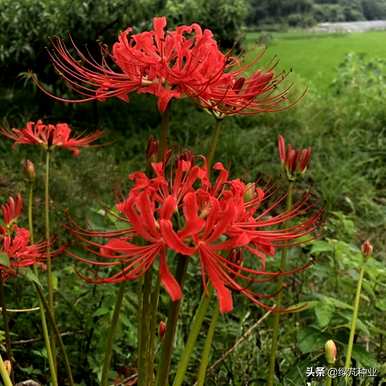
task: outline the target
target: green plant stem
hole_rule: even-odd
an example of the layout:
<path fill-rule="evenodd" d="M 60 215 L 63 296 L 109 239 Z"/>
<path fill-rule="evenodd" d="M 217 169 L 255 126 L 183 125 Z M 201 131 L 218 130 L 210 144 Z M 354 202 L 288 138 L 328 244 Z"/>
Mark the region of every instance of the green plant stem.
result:
<path fill-rule="evenodd" d="M 160 138 L 159 145 L 158 160 L 161 161 L 163 160 L 163 157 L 168 145 L 168 135 L 170 119 L 170 103 L 169 105 L 166 109 L 161 115 L 161 119 Z"/>
<path fill-rule="evenodd" d="M 270 357 L 269 367 L 269 371 L 267 379 L 267 386 L 274 386 L 275 367 L 277 351 L 278 347 L 278 342 L 280 327 L 280 313 L 278 312 L 273 315 L 273 328 L 271 348 Z M 292 182 L 289 182 L 287 198 L 287 211 L 291 210 L 292 206 L 293 184 Z M 283 295 L 282 290 L 282 286 L 283 282 L 281 277 L 279 275 L 278 279 L 279 291 L 280 291 L 277 298 L 276 305 L 279 309 L 281 307 Z M 280 271 L 284 272 L 286 268 L 287 248 L 283 248 L 281 256 Z"/>
<path fill-rule="evenodd" d="M 45 298 L 41 287 L 36 283 L 34 283 L 38 295 L 40 300 L 43 305 L 47 315 L 53 331 L 59 344 L 59 347 L 62 353 L 66 370 L 68 377 L 69 385 L 74 386 L 74 383 L 70 364 L 65 348 L 64 344 L 55 320 L 51 311 L 48 303 Z"/>
<path fill-rule="evenodd" d="M 150 331 L 151 311 L 152 313 L 151 306 L 152 278 L 152 270 L 150 269 L 144 274 L 144 284 L 142 292 L 142 304 L 141 308 L 142 312 L 141 316 L 138 322 L 140 325 L 139 329 L 140 331 L 138 359 L 138 386 L 148 386 L 148 377 L 150 376 L 148 372 L 149 360 L 149 354 L 150 334 L 155 332 Z"/>
<path fill-rule="evenodd" d="M 48 329 L 44 307 L 40 297 L 38 297 L 43 336 L 46 348 L 49 365 L 51 377 L 52 386 L 58 386 L 55 362 L 52 353 L 49 334 Z M 31 243 L 33 244 L 34 240 L 33 217 L 33 189 L 34 185 L 33 181 L 29 181 L 28 206 L 28 220 L 30 236 Z M 34 272 L 37 277 L 38 274 L 37 270 L 35 265 L 34 267 Z"/>
<path fill-rule="evenodd" d="M 215 125 L 213 130 L 207 155 L 208 170 L 210 170 L 214 158 L 215 152 L 217 147 L 221 129 L 221 124 L 222 120 L 216 118 L 216 120 Z"/>
<path fill-rule="evenodd" d="M 208 308 L 213 290 L 211 286 L 208 286 L 208 293 L 203 293 L 192 323 L 190 327 L 190 331 L 186 345 L 180 359 L 174 381 L 173 386 L 178 386 L 182 385 L 188 365 L 190 357 L 194 349 L 195 345 L 197 339 L 204 319 Z"/>
<path fill-rule="evenodd" d="M 200 368 L 199 369 L 197 382 L 198 386 L 204 386 L 206 374 L 207 367 L 209 362 L 209 358 L 210 352 L 212 345 L 215 329 L 216 328 L 219 315 L 219 308 L 217 304 L 216 304 L 213 312 L 209 328 L 205 342 L 204 347 L 201 358 Z"/>
<path fill-rule="evenodd" d="M 4 386 L 13 386 L 13 385 L 6 369 L 5 366 L 4 362 L 0 354 L 0 372 L 2 379 L 4 383 Z"/>
<path fill-rule="evenodd" d="M 110 325 L 109 333 L 106 342 L 106 346 L 101 379 L 101 386 L 108 386 L 108 380 L 113 348 L 113 344 L 118 325 L 120 313 L 123 301 L 125 290 L 125 282 L 121 282 L 117 295 L 114 309 Z"/>
<path fill-rule="evenodd" d="M 345 364 L 345 368 L 347 369 L 350 367 L 351 363 L 352 352 L 355 333 L 358 316 L 360 300 L 361 291 L 363 280 L 365 268 L 365 262 L 367 261 L 366 259 L 361 268 L 359 279 L 357 285 L 352 318 L 349 338 L 346 355 Z"/>
<path fill-rule="evenodd" d="M 7 310 L 6 306 L 4 288 L 4 284 L 2 272 L 0 272 L 0 305 L 2 309 L 2 315 L 3 319 L 5 336 L 6 350 L 8 358 L 13 365 L 13 361 L 14 363 L 11 344 L 11 339 L 9 325 Z M 11 378 L 13 378 L 13 375 L 11 370 Z"/>
<path fill-rule="evenodd" d="M 33 182 L 29 182 L 28 197 L 28 220 L 30 236 L 31 244 L 35 243 L 34 242 L 34 238 L 33 221 L 33 210 L 32 212 L 33 206 L 33 190 L 34 184 Z"/>
<path fill-rule="evenodd" d="M 175 335 L 181 300 L 178 301 L 171 302 L 169 308 L 165 335 L 164 335 L 161 349 L 160 360 L 157 375 L 156 386 L 166 386 L 169 384 L 168 379 Z M 181 287 L 182 287 L 189 260 L 189 257 L 181 255 L 177 255 L 178 262 L 175 277 Z"/>
<path fill-rule="evenodd" d="M 326 382 L 326 386 L 332 386 L 332 377 L 331 377 L 327 375 Z M 333 366 L 329 364 L 328 367 L 329 369 Z"/>
<path fill-rule="evenodd" d="M 45 189 L 45 236 L 47 244 L 47 275 L 48 297 L 48 305 L 52 316 L 55 321 L 54 302 L 54 293 L 52 273 L 52 261 L 50 251 L 50 214 L 49 191 L 50 163 L 50 152 L 48 149 L 46 152 L 45 177 L 44 185 Z M 51 349 L 56 368 L 56 345 L 54 335 L 55 334 L 51 334 Z"/>
<path fill-rule="evenodd" d="M 49 334 L 48 329 L 45 313 L 44 309 L 44 305 L 39 296 L 39 304 L 41 320 L 42 325 L 43 335 L 47 352 L 48 359 L 51 377 L 51 380 L 52 386 L 58 386 L 58 383 L 56 371 L 56 367 L 54 359 L 52 353 Z"/>

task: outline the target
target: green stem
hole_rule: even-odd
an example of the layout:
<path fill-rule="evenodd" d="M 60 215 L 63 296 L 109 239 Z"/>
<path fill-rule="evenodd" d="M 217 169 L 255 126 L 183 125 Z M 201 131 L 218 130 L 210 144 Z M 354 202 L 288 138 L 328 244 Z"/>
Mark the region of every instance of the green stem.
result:
<path fill-rule="evenodd" d="M 48 149 L 46 152 L 45 177 L 44 185 L 45 189 L 45 236 L 47 244 L 47 274 L 48 296 L 48 304 L 50 311 L 55 321 L 54 302 L 54 293 L 52 273 L 52 263 L 50 251 L 50 214 L 49 191 L 50 163 L 50 152 Z M 54 337 L 51 334 L 51 348 L 54 361 L 56 366 L 56 345 Z"/>
<path fill-rule="evenodd" d="M 138 321 L 140 325 L 139 354 L 138 352 L 138 386 L 148 386 L 148 379 L 149 375 L 148 371 L 149 359 L 149 345 L 150 341 L 149 339 L 152 332 L 150 331 L 151 309 L 152 276 L 152 270 L 150 269 L 144 274 L 144 285 L 142 293 L 142 307 L 141 305 L 142 312 L 141 316 Z"/>
<path fill-rule="evenodd" d="M 169 309 L 165 336 L 164 334 L 160 357 L 160 362 L 158 367 L 156 385 L 159 386 L 166 386 L 169 384 L 168 379 L 175 335 L 181 300 L 177 301 L 171 303 Z M 188 264 L 189 259 L 187 256 L 177 255 L 177 260 L 178 260 L 175 278 L 182 287 Z"/>
<path fill-rule="evenodd" d="M 49 305 L 45 298 L 42 290 L 40 286 L 35 282 L 35 288 L 42 304 L 43 304 L 45 310 L 47 315 L 53 331 L 59 344 L 59 347 L 62 353 L 67 374 L 69 378 L 69 385 L 74 386 L 74 383 L 70 364 L 65 348 L 64 344 L 55 320 L 53 315 L 49 307 Z"/>
<path fill-rule="evenodd" d="M 208 170 L 210 170 L 214 158 L 215 152 L 217 147 L 220 134 L 221 124 L 221 120 L 216 118 L 216 122 L 213 131 L 209 147 L 207 156 Z"/>
<path fill-rule="evenodd" d="M 35 243 L 34 242 L 34 238 L 33 221 L 33 210 L 32 212 L 33 206 L 33 186 L 34 186 L 33 182 L 30 182 L 29 184 L 28 203 L 28 219 L 30 236 L 31 244 Z"/>
<path fill-rule="evenodd" d="M 109 333 L 106 342 L 106 346 L 101 379 L 101 386 L 108 386 L 108 381 L 109 373 L 111 362 L 113 348 L 113 344 L 118 325 L 120 313 L 123 301 L 125 290 L 125 282 L 121 282 L 116 299 L 115 305 L 110 325 Z"/>
<path fill-rule="evenodd" d="M 0 372 L 2 379 L 4 383 L 4 386 L 13 386 L 13 385 L 7 371 L 5 367 L 5 365 L 1 356 L 0 354 Z"/>
<path fill-rule="evenodd" d="M 212 287 L 208 286 L 209 293 L 207 294 L 204 292 L 203 294 L 192 323 L 190 327 L 190 331 L 186 345 L 180 359 L 177 370 L 173 386 L 178 386 L 182 385 L 188 365 L 190 357 L 194 349 L 195 345 L 197 339 L 204 319 L 208 308 L 213 291 Z"/>
<path fill-rule="evenodd" d="M 159 148 L 158 156 L 158 160 L 161 161 L 163 160 L 163 157 L 168 145 L 168 140 L 167 142 L 169 128 L 170 118 L 170 104 L 166 109 L 161 115 L 161 122 Z"/>
<path fill-rule="evenodd" d="M 43 303 L 41 302 L 40 297 L 38 297 L 41 320 L 42 326 L 43 336 L 46 348 L 51 376 L 51 380 L 52 386 L 58 386 L 55 362 L 52 353 L 49 334 L 48 329 L 44 307 Z M 33 181 L 29 182 L 28 207 L 28 219 L 30 236 L 31 244 L 33 244 L 34 240 L 33 217 L 33 189 L 34 185 Z M 34 272 L 36 276 L 38 275 L 37 270 L 35 265 L 34 267 Z"/>
<path fill-rule="evenodd" d="M 207 367 L 209 362 L 209 356 L 212 345 L 215 329 L 217 325 L 217 321 L 219 316 L 219 308 L 217 304 L 216 304 L 213 312 L 206 340 L 204 346 L 203 352 L 201 358 L 201 362 L 198 374 L 198 378 L 197 382 L 198 386 L 204 386 L 206 374 Z"/>
<path fill-rule="evenodd" d="M 11 344 L 11 339 L 9 325 L 8 317 L 5 300 L 3 275 L 0 271 L 0 305 L 2 309 L 2 314 L 4 325 L 5 338 L 7 357 L 8 355 L 8 359 L 13 365 L 13 358 Z M 12 370 L 11 373 L 11 377 L 13 378 L 12 374 Z"/>
<path fill-rule="evenodd" d="M 43 335 L 47 352 L 48 359 L 51 377 L 52 386 L 58 386 L 58 382 L 57 378 L 55 361 L 54 361 L 52 353 L 49 334 L 44 307 L 44 305 L 39 296 L 39 304 L 41 320 L 42 325 Z"/>
<path fill-rule="evenodd" d="M 332 386 L 332 377 L 331 377 L 327 375 L 326 382 L 326 386 Z M 329 363 L 328 368 L 330 369 L 332 367 Z"/>
<path fill-rule="evenodd" d="M 278 346 L 278 342 L 280 327 L 280 313 L 278 312 L 273 315 L 273 332 L 272 339 L 270 356 L 269 371 L 267 381 L 267 386 L 273 386 L 274 384 L 275 369 L 276 357 Z M 281 307 L 283 296 L 282 285 L 283 287 L 283 280 L 279 275 L 278 280 L 279 289 L 280 291 L 275 305 L 279 308 Z M 287 210 L 290 211 L 292 207 L 293 183 L 289 182 L 288 192 L 287 199 Z M 286 268 L 287 248 L 283 248 L 281 256 L 280 271 L 284 272 Z"/>
<path fill-rule="evenodd" d="M 356 324 L 358 317 L 361 290 L 362 286 L 365 268 L 365 262 L 364 262 L 361 268 L 359 279 L 357 285 L 356 294 L 354 302 L 354 306 L 351 324 L 350 333 L 347 350 L 346 354 L 345 367 L 346 369 L 350 367 L 351 363 L 352 352 L 355 332 L 356 328 Z"/>

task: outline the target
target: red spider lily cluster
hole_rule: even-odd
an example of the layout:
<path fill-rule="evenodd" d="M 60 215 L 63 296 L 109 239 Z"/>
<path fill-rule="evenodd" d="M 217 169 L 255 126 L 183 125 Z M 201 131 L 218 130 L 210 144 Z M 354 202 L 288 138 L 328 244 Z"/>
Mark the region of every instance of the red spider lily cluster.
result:
<path fill-rule="evenodd" d="M 61 39 L 54 39 L 51 57 L 57 71 L 75 91 L 82 95 L 83 99 L 71 100 L 55 97 L 60 100 L 76 102 L 84 102 L 115 97 L 127 101 L 131 92 L 152 94 L 156 96 L 159 111 L 165 111 L 171 99 L 187 97 L 192 98 L 204 108 L 210 110 L 218 117 L 237 114 L 253 114 L 264 111 L 276 111 L 288 107 L 287 95 L 289 87 L 277 92 L 277 85 L 286 77 L 283 73 L 275 74 L 272 66 L 265 70 L 252 71 L 251 67 L 256 63 L 242 66 L 238 58 L 221 52 L 211 31 L 197 24 L 178 26 L 175 30 L 165 31 L 167 22 L 165 17 L 154 17 L 153 22 L 153 30 L 135 34 L 130 27 L 120 34 L 110 54 L 102 50 L 103 58 L 100 64 L 92 56 L 84 54 L 73 42 L 69 49 Z M 109 64 L 109 57 L 113 63 Z"/>
<path fill-rule="evenodd" d="M 304 174 L 308 168 L 311 158 L 312 151 L 311 147 L 303 149 L 297 149 L 293 148 L 291 144 L 288 144 L 286 148 L 285 140 L 283 136 L 279 135 L 278 140 L 278 150 L 280 159 L 283 167 L 287 173 L 287 175 L 290 179 L 294 178 L 298 174 Z"/>
<path fill-rule="evenodd" d="M 160 281 L 172 299 L 176 301 L 182 297 L 182 289 L 168 268 L 167 257 L 173 255 L 176 260 L 183 257 L 197 258 L 201 269 L 202 283 L 206 290 L 208 281 L 216 291 L 221 312 L 229 312 L 233 309 L 232 291 L 239 292 L 260 306 L 267 307 L 260 299 L 268 296 L 252 291 L 249 287 L 254 283 L 264 283 L 279 275 L 289 274 L 294 272 L 268 272 L 265 268 L 266 255 L 274 256 L 276 248 L 292 245 L 313 231 L 320 218 L 320 211 L 315 210 L 311 216 L 303 217 L 314 207 L 310 196 L 305 196 L 291 210 L 276 214 L 277 209 L 285 196 L 262 208 L 267 195 L 264 189 L 245 184 L 238 179 L 229 179 L 229 173 L 221 163 L 216 163 L 213 168 L 218 175 L 214 182 L 210 182 L 205 157 L 197 157 L 201 162 L 185 156 L 177 160 L 174 170 L 167 176 L 165 162 L 152 163 L 154 178 L 140 171 L 128 176 L 134 183 L 127 197 L 116 205 L 120 219 L 128 223 L 128 229 L 110 232 L 86 231 L 72 224 L 70 228 L 75 235 L 86 244 L 86 249 L 99 259 L 77 257 L 82 261 L 98 267 L 111 267 L 110 277 L 101 277 L 97 273 L 92 277 L 84 277 L 91 283 L 113 283 L 138 279 L 158 261 Z M 256 270 L 256 260 L 248 267 L 250 258 L 259 260 L 261 268 Z M 92 237 L 102 237 L 108 240 L 102 243 L 93 241 Z"/>
<path fill-rule="evenodd" d="M 30 240 L 30 234 L 28 230 L 17 225 L 16 222 L 22 211 L 23 201 L 21 196 L 17 194 L 16 198 L 10 197 L 7 203 L 3 204 L 1 208 L 3 223 L 0 227 L 0 254 L 2 257 L 2 261 L 0 264 L 0 273 L 4 279 L 11 275 L 15 275 L 18 268 L 26 267 L 38 264 L 42 264 L 46 255 L 47 243 L 43 242 L 36 244 L 32 244 Z"/>
<path fill-rule="evenodd" d="M 97 131 L 92 134 L 84 136 L 71 136 L 72 132 L 71 128 L 67 123 L 47 124 L 43 123 L 40 119 L 36 122 L 28 122 L 25 128 L 19 129 L 10 129 L 0 128 L 0 133 L 14 141 L 14 144 L 23 144 L 40 145 L 46 150 L 50 151 L 57 147 L 70 150 L 74 156 L 78 156 L 80 152 L 80 147 L 88 147 L 91 143 L 98 139 L 103 135 L 101 131 Z"/>

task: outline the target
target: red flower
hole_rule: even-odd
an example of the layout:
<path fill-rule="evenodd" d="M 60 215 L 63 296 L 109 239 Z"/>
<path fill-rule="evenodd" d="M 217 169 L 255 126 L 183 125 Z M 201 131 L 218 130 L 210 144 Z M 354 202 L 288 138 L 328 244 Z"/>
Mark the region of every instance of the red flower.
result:
<path fill-rule="evenodd" d="M 312 151 L 311 147 L 303 149 L 297 149 L 293 148 L 291 144 L 288 144 L 287 149 L 286 146 L 284 136 L 278 135 L 278 147 L 279 157 L 281 161 L 282 166 L 287 173 L 287 176 L 291 179 L 295 178 L 297 174 L 304 174 L 306 171 L 310 163 Z"/>
<path fill-rule="evenodd" d="M 158 99 L 158 109 L 163 113 L 172 98 L 190 97 L 198 101 L 203 107 L 212 111 L 218 116 L 240 114 L 248 114 L 264 111 L 274 111 L 282 108 L 287 103 L 285 99 L 288 89 L 276 93 L 275 88 L 283 78 L 283 74 L 275 75 L 272 68 L 265 71 L 257 70 L 249 76 L 243 75 L 251 66 L 239 66 L 239 60 L 221 52 L 210 30 L 202 30 L 201 26 L 195 23 L 189 26 L 183 25 L 171 31 L 165 31 L 167 22 L 165 17 L 154 17 L 153 22 L 153 30 L 132 35 L 132 27 L 121 33 L 110 54 L 103 52 L 101 65 L 93 58 L 84 54 L 72 43 L 79 60 L 71 54 L 62 40 L 56 38 L 53 42 L 52 61 L 57 71 L 75 91 L 85 97 L 71 102 L 86 102 L 92 100 L 104 100 L 110 97 L 116 97 L 127 101 L 129 94 L 133 92 L 154 94 Z M 115 70 L 107 62 L 108 55 L 119 70 Z M 71 101 L 66 99 L 55 97 L 60 100 Z"/>
<path fill-rule="evenodd" d="M 116 207 L 132 227 L 125 237 L 116 237 L 111 234 L 74 229 L 73 233 L 88 245 L 86 249 L 104 260 L 78 259 L 95 266 L 115 267 L 120 270 L 110 277 L 87 279 L 92 282 L 116 282 L 135 279 L 147 272 L 159 256 L 161 282 L 173 300 L 179 299 L 182 295 L 180 287 L 168 269 L 166 260 L 167 252 L 171 250 L 179 254 L 193 257 L 198 256 L 201 268 L 202 282 L 205 289 L 208 280 L 216 291 L 221 312 L 230 312 L 233 307 L 231 290 L 240 292 L 260 306 L 270 308 L 259 300 L 270 295 L 253 292 L 249 287 L 254 283 L 264 283 L 279 275 L 285 275 L 295 272 L 266 272 L 265 267 L 266 256 L 276 254 L 274 249 L 295 244 L 301 238 L 314 231 L 320 217 L 320 211 L 315 210 L 313 215 L 309 216 L 293 225 L 285 225 L 290 221 L 305 215 L 314 208 L 310 196 L 306 196 L 289 211 L 275 214 L 285 197 L 278 200 L 265 209 L 261 209 L 264 198 L 264 190 L 256 188 L 254 194 L 250 194 L 251 185 L 245 185 L 239 180 L 229 180 L 227 170 L 218 162 L 213 168 L 219 172 L 213 185 L 209 180 L 204 157 L 202 167 L 184 157 L 177 161 L 176 169 L 168 179 L 164 163 L 152 164 L 156 177 L 150 178 L 140 172 L 132 174 L 134 185 L 125 200 Z M 94 236 L 110 238 L 106 243 L 97 243 L 90 240 L 86 236 Z M 257 257 L 261 262 L 261 269 L 256 269 L 253 260 Z M 238 261 L 232 257 L 236 250 L 244 257 Z M 248 191 L 251 198 L 247 201 L 243 200 Z M 252 265 L 247 264 L 252 258 Z"/>
<path fill-rule="evenodd" d="M 42 264 L 45 257 L 45 252 L 47 247 L 47 243 L 43 242 L 36 244 L 31 244 L 29 231 L 16 225 L 15 221 L 20 216 L 23 204 L 21 196 L 17 194 L 16 198 L 10 197 L 7 203 L 2 205 L 1 209 L 5 226 L 0 226 L 0 254 L 2 257 L 0 264 L 0 274 L 2 274 L 4 279 L 11 275 L 15 275 L 18 268 L 30 266 L 36 264 Z"/>
<path fill-rule="evenodd" d="M 40 119 L 36 122 L 28 122 L 25 128 L 21 129 L 13 129 L 11 130 L 0 128 L 0 133 L 11 139 L 17 144 L 27 144 L 40 145 L 47 150 L 52 150 L 56 147 L 66 148 L 72 152 L 74 156 L 78 156 L 80 152 L 80 148 L 90 146 L 90 143 L 96 140 L 102 136 L 102 131 L 97 131 L 92 134 L 84 136 L 77 136 L 71 137 L 71 129 L 69 125 L 65 123 L 51 124 L 44 124 Z"/>
<path fill-rule="evenodd" d="M 11 197 L 9 197 L 8 202 L 2 205 L 1 208 L 2 213 L 3 217 L 3 221 L 6 226 L 10 225 L 12 222 L 17 220 L 17 219 L 20 215 L 22 211 L 23 206 L 23 202 L 22 198 L 20 194 L 18 194 L 15 198 Z"/>

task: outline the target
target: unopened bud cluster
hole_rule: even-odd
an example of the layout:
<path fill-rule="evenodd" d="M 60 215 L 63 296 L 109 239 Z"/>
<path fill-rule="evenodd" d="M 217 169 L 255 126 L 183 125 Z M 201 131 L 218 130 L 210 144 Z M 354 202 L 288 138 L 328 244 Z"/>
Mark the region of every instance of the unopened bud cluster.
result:
<path fill-rule="evenodd" d="M 278 149 L 279 155 L 283 168 L 286 172 L 288 179 L 293 180 L 299 175 L 303 175 L 306 171 L 309 165 L 311 158 L 312 151 L 311 147 L 303 149 L 294 149 L 290 143 L 286 146 L 284 137 L 279 134 L 278 141 Z"/>
<path fill-rule="evenodd" d="M 369 240 L 364 241 L 361 246 L 361 251 L 364 257 L 367 258 L 372 256 L 373 251 L 373 247 Z"/>
<path fill-rule="evenodd" d="M 329 365 L 331 365 L 335 364 L 336 360 L 337 353 L 337 349 L 334 341 L 332 340 L 328 340 L 325 344 L 325 354 L 326 360 Z"/>

